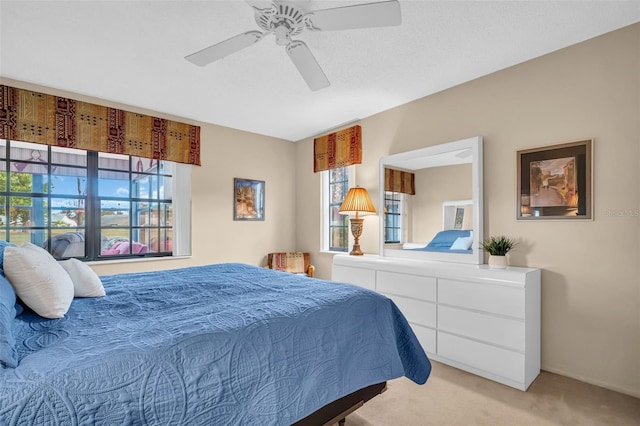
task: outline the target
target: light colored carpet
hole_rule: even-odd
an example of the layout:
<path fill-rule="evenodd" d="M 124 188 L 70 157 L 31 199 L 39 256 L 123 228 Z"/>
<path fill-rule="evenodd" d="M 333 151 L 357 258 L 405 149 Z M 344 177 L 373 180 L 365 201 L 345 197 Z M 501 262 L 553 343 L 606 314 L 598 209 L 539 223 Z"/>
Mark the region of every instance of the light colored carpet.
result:
<path fill-rule="evenodd" d="M 526 393 L 439 363 L 433 362 L 432 375 L 424 386 L 419 386 L 404 377 L 388 382 L 388 390 L 370 401 L 347 418 L 346 426 L 423 426 L 434 425 L 441 426 L 454 425 L 529 426 L 559 425 L 600 426 L 640 426 L 640 399 L 608 390 L 548 372 L 542 372 Z"/>

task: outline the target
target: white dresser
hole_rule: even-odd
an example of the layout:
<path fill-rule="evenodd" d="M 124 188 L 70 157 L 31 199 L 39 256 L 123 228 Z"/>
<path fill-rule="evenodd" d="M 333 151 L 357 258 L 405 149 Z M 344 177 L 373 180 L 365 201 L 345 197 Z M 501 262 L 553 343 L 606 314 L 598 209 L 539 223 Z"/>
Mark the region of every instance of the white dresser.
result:
<path fill-rule="evenodd" d="M 476 265 L 394 258 L 370 255 L 360 256 L 336 255 L 333 260 L 332 280 L 354 284 L 382 293 L 393 300 L 408 320 L 420 342 L 430 358 L 524 391 L 540 373 L 540 287 L 541 273 L 539 269 L 513 267 L 494 269 L 486 265 Z"/>

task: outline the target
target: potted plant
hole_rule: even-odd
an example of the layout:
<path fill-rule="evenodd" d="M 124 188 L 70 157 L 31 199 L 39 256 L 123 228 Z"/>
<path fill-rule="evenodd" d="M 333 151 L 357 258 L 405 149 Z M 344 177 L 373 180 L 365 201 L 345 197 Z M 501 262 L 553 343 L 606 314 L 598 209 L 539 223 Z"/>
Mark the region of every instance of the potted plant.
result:
<path fill-rule="evenodd" d="M 493 236 L 484 240 L 481 244 L 481 248 L 485 251 L 489 253 L 489 265 L 496 267 L 506 267 L 507 265 L 506 254 L 515 246 L 516 242 L 514 239 L 504 236 L 499 236 L 495 237 Z"/>

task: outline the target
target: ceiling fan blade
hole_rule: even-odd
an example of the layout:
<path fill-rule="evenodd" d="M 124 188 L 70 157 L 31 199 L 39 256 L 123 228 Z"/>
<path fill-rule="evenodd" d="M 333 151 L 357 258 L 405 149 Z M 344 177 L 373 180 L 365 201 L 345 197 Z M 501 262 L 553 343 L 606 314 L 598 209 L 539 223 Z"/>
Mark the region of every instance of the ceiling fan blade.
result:
<path fill-rule="evenodd" d="M 259 31 L 250 31 L 238 35 L 189 55 L 185 57 L 186 60 L 198 66 L 204 66 L 208 64 L 221 59 L 244 48 L 248 47 L 262 39 L 263 34 Z"/>
<path fill-rule="evenodd" d="M 269 0 L 244 0 L 247 4 L 255 9 L 262 10 L 266 9 L 270 9 L 272 6 L 272 2 Z"/>
<path fill-rule="evenodd" d="M 316 91 L 328 87 L 330 83 L 323 71 L 308 47 L 304 42 L 298 40 L 294 40 L 286 48 L 287 53 L 302 76 L 312 91 Z"/>
<path fill-rule="evenodd" d="M 338 30 L 379 27 L 400 25 L 401 21 L 401 14 L 399 0 L 390 0 L 374 3 L 367 3 L 335 8 L 315 10 L 309 13 L 313 30 Z"/>

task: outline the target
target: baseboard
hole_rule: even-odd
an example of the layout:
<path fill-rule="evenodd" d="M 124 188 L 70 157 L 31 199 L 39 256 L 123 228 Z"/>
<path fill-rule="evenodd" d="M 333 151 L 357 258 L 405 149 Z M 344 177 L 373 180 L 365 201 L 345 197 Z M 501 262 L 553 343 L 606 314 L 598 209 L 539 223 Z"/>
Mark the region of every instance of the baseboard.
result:
<path fill-rule="evenodd" d="M 600 381 L 574 374 L 570 372 L 561 369 L 551 368 L 544 366 L 542 370 L 574 379 L 583 382 L 611 390 L 617 392 L 628 395 L 633 397 L 640 398 L 640 390 L 636 389 L 631 389 L 610 384 L 610 383 Z"/>

